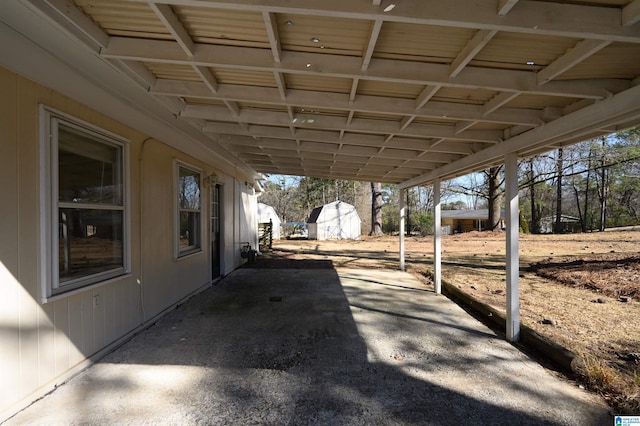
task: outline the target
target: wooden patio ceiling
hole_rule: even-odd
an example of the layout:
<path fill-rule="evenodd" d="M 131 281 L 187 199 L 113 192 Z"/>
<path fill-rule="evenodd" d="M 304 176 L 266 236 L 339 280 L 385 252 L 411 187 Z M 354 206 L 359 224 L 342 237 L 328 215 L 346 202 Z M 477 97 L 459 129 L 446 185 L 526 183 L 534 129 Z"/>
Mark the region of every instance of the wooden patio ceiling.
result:
<path fill-rule="evenodd" d="M 226 150 L 257 172 L 398 183 L 404 187 L 459 175 L 503 162 L 504 154 L 529 155 L 640 124 L 640 0 L 547 1 L 531 0 L 295 0 L 150 0 L 23 0 L 79 38 L 102 60 L 113 64 L 125 78 L 134 80 L 157 102 L 206 136 L 209 144 Z"/>

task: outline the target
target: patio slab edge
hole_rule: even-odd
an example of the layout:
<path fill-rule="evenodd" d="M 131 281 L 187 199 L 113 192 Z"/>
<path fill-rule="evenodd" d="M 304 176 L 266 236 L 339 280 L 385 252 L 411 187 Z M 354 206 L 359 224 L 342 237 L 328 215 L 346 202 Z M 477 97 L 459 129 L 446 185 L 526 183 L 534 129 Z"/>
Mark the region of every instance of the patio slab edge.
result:
<path fill-rule="evenodd" d="M 556 369 L 571 377 L 575 376 L 572 364 L 576 357 L 575 353 L 552 341 L 537 332 L 528 326 L 520 324 L 520 340 L 514 345 L 541 357 L 552 365 Z M 492 307 L 480 301 L 452 284 L 442 281 L 442 286 L 443 294 L 455 302 L 459 304 L 482 322 L 487 323 L 496 331 L 505 336 L 506 330 L 506 315 Z"/>

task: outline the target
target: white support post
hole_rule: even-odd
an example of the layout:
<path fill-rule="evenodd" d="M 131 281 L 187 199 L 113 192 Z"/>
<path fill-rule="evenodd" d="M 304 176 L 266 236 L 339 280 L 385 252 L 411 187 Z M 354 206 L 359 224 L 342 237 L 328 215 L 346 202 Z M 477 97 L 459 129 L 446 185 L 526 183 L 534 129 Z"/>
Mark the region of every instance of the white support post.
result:
<path fill-rule="evenodd" d="M 401 188 L 399 196 L 399 216 L 400 214 L 399 223 L 399 252 L 400 270 L 403 271 L 405 270 L 405 210 L 405 190 Z"/>
<path fill-rule="evenodd" d="M 434 201 L 434 259 L 433 257 L 434 264 L 434 288 L 436 294 L 441 294 L 441 234 L 442 230 L 441 225 L 441 214 L 440 183 L 440 179 L 435 179 L 433 183 Z"/>
<path fill-rule="evenodd" d="M 518 194 L 517 154 L 510 153 L 505 156 L 506 207 L 506 282 L 507 286 L 506 293 L 506 337 L 509 342 L 517 342 L 520 337 L 519 282 L 519 217 Z"/>

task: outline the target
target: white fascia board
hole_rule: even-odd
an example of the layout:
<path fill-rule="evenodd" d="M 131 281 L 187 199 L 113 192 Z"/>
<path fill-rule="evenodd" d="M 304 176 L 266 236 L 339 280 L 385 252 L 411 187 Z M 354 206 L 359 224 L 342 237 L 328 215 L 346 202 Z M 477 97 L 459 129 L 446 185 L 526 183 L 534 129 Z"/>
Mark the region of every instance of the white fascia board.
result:
<path fill-rule="evenodd" d="M 122 76 L 113 65 L 98 57 L 91 48 L 72 38 L 61 28 L 29 7 L 16 0 L 8 0 L 3 2 L 0 18 L 0 65 L 5 67 L 35 82 L 58 92 L 124 124 L 205 162 L 216 165 L 221 171 L 233 176 L 238 169 L 252 177 L 259 177 L 258 173 L 223 149 L 188 124 L 178 119 L 169 111 L 155 101 L 141 86 Z"/>

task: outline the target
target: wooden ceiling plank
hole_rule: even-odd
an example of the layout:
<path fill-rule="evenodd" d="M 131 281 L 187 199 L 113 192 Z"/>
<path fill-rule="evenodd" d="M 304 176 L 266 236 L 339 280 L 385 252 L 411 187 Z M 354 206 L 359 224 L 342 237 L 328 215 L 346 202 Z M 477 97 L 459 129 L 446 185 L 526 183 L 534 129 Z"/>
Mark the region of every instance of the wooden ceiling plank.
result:
<path fill-rule="evenodd" d="M 537 79 L 539 86 L 547 83 L 557 76 L 563 73 L 582 61 L 610 44 L 610 41 L 602 40 L 582 40 L 573 48 L 537 73 Z"/>
<path fill-rule="evenodd" d="M 464 48 L 456 57 L 450 66 L 450 70 L 449 77 L 456 77 L 466 66 L 486 45 L 498 32 L 495 30 L 479 30 Z"/>

